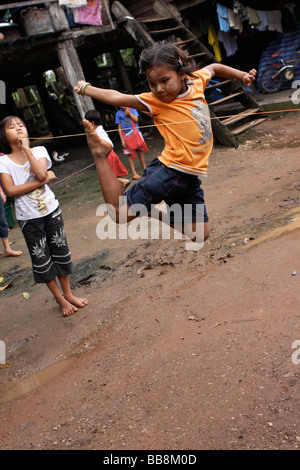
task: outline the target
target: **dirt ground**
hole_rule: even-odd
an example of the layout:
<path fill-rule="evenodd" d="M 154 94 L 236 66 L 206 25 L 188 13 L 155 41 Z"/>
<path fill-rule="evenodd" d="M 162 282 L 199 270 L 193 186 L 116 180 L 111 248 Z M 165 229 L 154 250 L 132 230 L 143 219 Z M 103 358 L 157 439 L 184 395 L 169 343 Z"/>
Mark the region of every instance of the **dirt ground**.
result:
<path fill-rule="evenodd" d="M 11 280 L 11 285 L 1 292 L 0 338 L 6 345 L 6 364 L 0 367 L 0 449 L 49 450 L 72 449 L 132 450 L 271 449 L 297 450 L 300 446 L 299 412 L 300 372 L 300 161 L 300 113 L 292 112 L 266 121 L 245 134 L 238 150 L 216 146 L 210 160 L 209 177 L 203 182 L 212 235 L 199 251 L 186 250 L 185 240 L 154 240 L 148 239 L 100 240 L 95 233 L 101 217 L 95 213 L 102 200 L 93 166 L 91 156 L 84 145 L 73 149 L 68 160 L 53 168 L 59 178 L 53 188 L 59 199 L 63 210 L 67 235 L 75 267 L 71 280 L 76 294 L 86 296 L 90 304 L 70 317 L 63 317 L 45 286 L 33 284 L 29 257 L 19 228 L 15 226 L 9 233 L 14 249 L 22 249 L 24 253 L 20 258 L 0 258 L 1 287 Z M 150 149 L 147 160 L 151 160 L 163 145 L 161 139 L 154 134 L 148 141 Z"/>

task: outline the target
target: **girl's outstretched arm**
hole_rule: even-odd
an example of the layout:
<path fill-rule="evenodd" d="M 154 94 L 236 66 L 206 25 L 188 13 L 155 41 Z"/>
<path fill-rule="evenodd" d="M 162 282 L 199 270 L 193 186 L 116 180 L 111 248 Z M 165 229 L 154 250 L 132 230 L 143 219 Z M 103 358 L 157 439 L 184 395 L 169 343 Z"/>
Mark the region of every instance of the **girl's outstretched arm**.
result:
<path fill-rule="evenodd" d="M 255 80 L 257 72 L 255 69 L 252 69 L 248 72 L 241 71 L 237 69 L 218 63 L 214 63 L 204 67 L 206 69 L 210 71 L 212 77 L 216 76 L 226 78 L 230 78 L 239 80 L 246 86 L 250 86 L 253 81 Z"/>
<path fill-rule="evenodd" d="M 111 89 L 106 89 L 95 87 L 87 82 L 80 80 L 74 88 L 74 90 L 77 94 L 90 97 L 97 100 L 110 105 L 120 107 L 131 107 L 141 111 L 149 111 L 134 95 L 121 93 L 119 91 Z"/>

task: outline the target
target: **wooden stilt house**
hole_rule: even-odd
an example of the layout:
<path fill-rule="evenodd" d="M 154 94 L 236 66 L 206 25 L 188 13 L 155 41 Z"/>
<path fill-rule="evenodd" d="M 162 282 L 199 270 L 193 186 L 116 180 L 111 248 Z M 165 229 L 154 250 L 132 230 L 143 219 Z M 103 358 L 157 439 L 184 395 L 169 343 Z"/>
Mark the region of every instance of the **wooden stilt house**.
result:
<path fill-rule="evenodd" d="M 159 0 L 130 1 L 87 0 L 92 3 L 101 2 L 101 24 L 97 25 L 78 23 L 74 20 L 74 9 L 65 6 L 63 0 L 25 0 L 0 4 L 0 33 L 4 34 L 4 39 L 0 40 L 0 78 L 6 89 L 6 101 L 0 103 L 0 117 L 15 112 L 16 104 L 12 97 L 14 92 L 27 86 L 36 87 L 39 107 L 30 115 L 33 119 L 40 119 L 43 114 L 51 132 L 55 125 L 51 111 L 51 99 L 45 85 L 45 72 L 49 70 L 61 70 L 66 84 L 71 91 L 79 79 L 84 79 L 101 87 L 103 67 L 99 69 L 95 58 L 107 53 L 112 57 L 114 74 L 120 89 L 138 93 L 137 83 L 141 82 L 136 65 L 138 56 L 141 50 L 157 41 L 166 39 L 185 49 L 191 57 L 204 65 L 217 61 L 216 57 L 208 50 L 183 21 L 175 1 Z M 237 135 L 262 121 L 267 118 L 262 114 L 257 118 L 256 113 L 264 113 L 251 95 L 243 89 L 240 83 L 234 80 L 224 80 L 210 86 L 208 90 L 220 89 L 222 97 L 210 103 L 214 136 L 222 145 L 238 147 Z M 88 98 L 72 94 L 80 119 L 86 111 L 99 105 Z M 130 49 L 135 57 L 135 66 L 127 67 L 119 50 Z M 10 23 L 4 20 L 8 10 L 10 14 Z"/>

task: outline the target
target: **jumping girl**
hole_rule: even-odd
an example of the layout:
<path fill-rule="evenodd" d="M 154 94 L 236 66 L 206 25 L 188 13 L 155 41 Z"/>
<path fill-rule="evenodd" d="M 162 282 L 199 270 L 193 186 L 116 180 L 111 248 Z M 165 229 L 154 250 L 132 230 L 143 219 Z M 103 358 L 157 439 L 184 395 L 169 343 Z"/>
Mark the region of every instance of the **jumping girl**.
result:
<path fill-rule="evenodd" d="M 204 95 L 204 90 L 211 78 L 215 76 L 240 80 L 244 85 L 249 86 L 256 76 L 256 70 L 253 69 L 248 73 L 217 63 L 211 64 L 199 70 L 189 62 L 184 52 L 172 44 L 162 42 L 154 44 L 142 52 L 139 63 L 140 69 L 146 76 L 151 92 L 138 95 L 127 95 L 114 90 L 96 88 L 84 81 L 79 81 L 74 89 L 79 94 L 85 95 L 111 105 L 130 107 L 149 114 L 154 118 L 154 122 L 165 141 L 165 148 L 159 156 L 150 163 L 140 180 L 124 193 L 127 197 L 125 212 L 128 221 L 135 217 L 134 205 L 145 206 L 145 213 L 150 213 L 150 208 L 164 200 L 168 207 L 178 203 L 182 209 L 182 220 L 174 220 L 173 214 L 169 210 L 169 223 L 179 229 L 194 241 L 197 228 L 201 224 L 204 241 L 209 237 L 209 226 L 200 177 L 206 177 L 209 156 L 213 146 L 213 136 L 211 128 L 209 110 Z M 90 149 L 95 161 L 104 198 L 106 202 L 114 207 L 116 212 L 116 222 L 120 221 L 119 198 L 123 194 L 117 181 L 107 162 L 107 149 L 104 143 L 97 139 L 89 122 L 84 122 Z M 187 206 L 192 209 L 185 212 Z M 121 212 L 125 209 L 121 206 Z"/>

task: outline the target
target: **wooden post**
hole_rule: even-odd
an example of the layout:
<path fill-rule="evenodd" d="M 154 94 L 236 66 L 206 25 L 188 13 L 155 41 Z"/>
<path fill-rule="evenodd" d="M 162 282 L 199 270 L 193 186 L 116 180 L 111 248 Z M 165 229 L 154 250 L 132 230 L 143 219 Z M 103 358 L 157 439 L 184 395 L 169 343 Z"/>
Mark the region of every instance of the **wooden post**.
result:
<path fill-rule="evenodd" d="M 73 90 L 74 86 L 76 85 L 78 80 L 85 80 L 84 73 L 75 47 L 72 39 L 65 39 L 65 40 L 57 43 L 57 49 L 59 60 L 64 72 L 67 82 Z M 51 3 L 49 10 L 53 25 L 55 30 L 61 30 L 63 27 L 66 31 L 70 29 L 64 10 L 56 3 Z M 94 109 L 94 105 L 92 99 L 88 97 L 82 97 L 73 92 L 73 94 L 78 111 L 81 117 L 83 118 L 87 110 Z"/>
<path fill-rule="evenodd" d="M 211 108 L 210 107 L 210 111 L 212 130 L 214 135 L 221 145 L 223 145 L 227 147 L 237 148 L 239 145 L 233 134 L 223 125 Z"/>
<path fill-rule="evenodd" d="M 104 8 L 110 25 L 112 29 L 115 29 L 115 26 L 111 16 L 110 8 L 109 4 L 109 0 L 102 0 L 103 5 L 104 3 Z"/>
<path fill-rule="evenodd" d="M 49 13 L 55 30 L 59 30 L 63 29 L 70 30 L 69 24 L 64 11 L 58 4 L 59 3 L 52 3 L 49 7 Z"/>
<path fill-rule="evenodd" d="M 58 53 L 59 59 L 64 71 L 67 81 L 73 90 L 78 80 L 85 80 L 84 74 L 77 52 L 71 39 L 64 40 L 65 41 L 58 43 Z M 77 93 L 73 92 L 74 97 L 77 108 L 80 115 L 83 118 L 86 112 L 91 109 L 94 109 L 94 105 L 92 99 L 89 97 L 83 97 L 78 95 Z"/>
<path fill-rule="evenodd" d="M 51 115 L 51 107 L 49 95 L 47 89 L 45 85 L 45 80 L 42 74 L 43 73 L 38 73 L 35 78 L 36 85 L 39 93 L 44 111 L 44 115 L 48 123 L 48 128 L 52 135 L 57 135 L 57 132 L 56 123 L 53 119 Z"/>
<path fill-rule="evenodd" d="M 123 61 L 119 50 L 117 49 L 113 49 L 112 52 L 113 58 L 121 78 L 123 85 L 127 92 L 132 93 L 133 91 L 131 83 L 127 73 L 126 68 Z"/>

